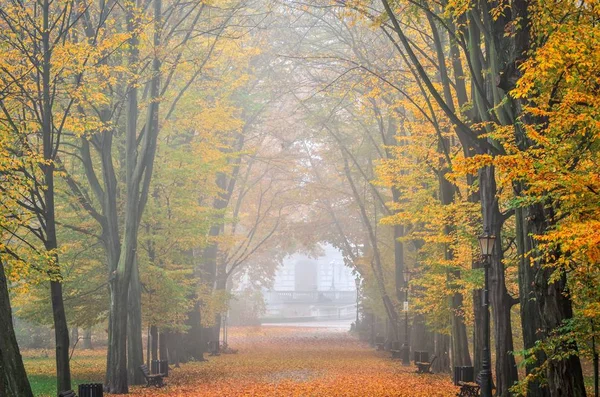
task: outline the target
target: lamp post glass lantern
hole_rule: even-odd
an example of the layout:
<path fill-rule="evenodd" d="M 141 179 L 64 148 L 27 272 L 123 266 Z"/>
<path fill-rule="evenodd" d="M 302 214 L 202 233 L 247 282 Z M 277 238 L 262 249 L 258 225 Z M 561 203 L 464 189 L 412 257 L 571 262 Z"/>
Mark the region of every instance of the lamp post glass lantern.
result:
<path fill-rule="evenodd" d="M 409 287 L 408 285 L 411 273 L 406 267 L 403 271 L 404 285 L 404 290 L 405 294 L 403 308 L 405 316 L 404 323 L 405 327 L 404 334 L 404 341 L 401 350 L 401 356 L 403 365 L 410 365 L 410 350 L 409 337 L 408 314 L 408 310 L 409 308 L 408 303 L 408 299 Z"/>
<path fill-rule="evenodd" d="M 496 239 L 496 236 L 490 234 L 489 230 L 486 226 L 484 233 L 478 237 L 480 247 L 483 257 L 487 260 L 493 253 L 494 248 Z"/>
<path fill-rule="evenodd" d="M 489 277 L 490 259 L 493 253 L 496 240 L 496 235 L 490 234 L 489 229 L 486 227 L 483 234 L 478 238 L 481 251 L 484 261 L 484 288 L 482 296 L 483 302 L 482 301 L 483 312 L 484 340 L 482 352 L 481 387 L 481 397 L 492 397 L 492 379 L 491 364 L 490 341 L 490 326 L 489 303 L 489 298 L 488 294 L 489 288 Z"/>

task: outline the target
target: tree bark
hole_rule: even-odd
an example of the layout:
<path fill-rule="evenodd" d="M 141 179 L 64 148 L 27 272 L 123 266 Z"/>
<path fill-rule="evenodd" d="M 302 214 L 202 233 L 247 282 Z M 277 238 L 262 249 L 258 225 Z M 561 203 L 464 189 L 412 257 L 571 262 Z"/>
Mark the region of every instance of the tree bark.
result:
<path fill-rule="evenodd" d="M 432 364 L 432 368 L 434 372 L 439 373 L 446 373 L 450 371 L 450 359 L 449 355 L 450 345 L 450 336 L 438 333 L 434 333 L 434 354 L 437 358 L 436 361 Z"/>
<path fill-rule="evenodd" d="M 474 289 L 471 296 L 473 304 L 474 319 L 473 330 L 473 364 L 475 373 L 479 374 L 482 368 L 483 354 L 483 347 L 485 336 L 485 330 L 483 324 L 484 311 L 482 306 L 483 298 L 482 289 Z M 472 192 L 467 199 L 471 203 L 479 203 L 480 199 L 480 196 L 476 189 L 472 189 L 476 181 L 476 177 L 473 175 L 467 175 L 467 184 Z M 477 269 L 481 268 L 481 262 L 473 258 L 471 262 L 471 269 Z"/>
<path fill-rule="evenodd" d="M 116 268 L 111 275 L 110 288 L 109 338 L 108 344 L 106 383 L 105 388 L 108 393 L 121 394 L 128 394 L 127 349 L 127 329 L 129 288 L 137 241 L 137 233 L 139 181 L 135 174 L 137 162 L 137 141 L 138 93 L 137 85 L 133 84 L 128 87 L 127 102 L 126 125 L 125 160 L 126 174 L 126 197 L 125 228 L 118 262 Z M 129 65 L 135 67 L 139 59 L 139 38 L 135 32 L 136 26 L 136 12 L 131 4 L 126 11 L 126 18 L 127 30 L 132 34 L 129 40 Z"/>
<path fill-rule="evenodd" d="M 451 297 L 449 304 L 451 309 L 451 336 L 452 348 L 451 353 L 452 367 L 457 366 L 471 366 L 471 358 L 469 352 L 469 346 L 466 327 L 463 315 L 463 295 L 457 292 Z M 448 205 L 455 201 L 455 187 L 445 178 L 445 174 L 449 171 L 446 167 L 438 176 L 439 183 L 440 199 L 442 205 Z M 454 253 L 451 247 L 445 245 L 444 250 L 445 261 L 451 261 L 454 259 Z M 447 277 L 450 283 L 455 279 L 460 279 L 461 275 L 459 270 L 447 271 Z M 449 140 L 445 139 L 439 142 L 439 151 L 443 153 L 450 150 L 449 145 Z M 454 225 L 446 225 L 444 228 L 444 234 L 450 236 L 453 232 Z"/>
<path fill-rule="evenodd" d="M 107 363 L 106 389 L 110 393 L 118 394 L 128 393 L 127 358 L 127 322 L 129 306 L 129 289 L 134 271 L 138 239 L 139 226 L 148 195 L 148 191 L 151 178 L 156 150 L 156 142 L 159 130 L 158 121 L 160 86 L 160 69 L 161 63 L 156 51 L 152 64 L 152 77 L 149 84 L 150 102 L 140 143 L 138 144 L 137 128 L 138 108 L 138 94 L 137 81 L 128 87 L 127 102 L 125 146 L 126 192 L 125 223 L 118 266 L 111 276 L 111 309 L 109 317 L 109 349 Z M 126 9 L 126 19 L 127 29 L 131 34 L 129 41 L 129 65 L 135 71 L 138 66 L 139 56 L 139 40 L 137 26 L 139 21 L 135 4 L 129 4 Z M 160 46 L 162 4 L 160 0 L 154 0 L 154 48 Z"/>
<path fill-rule="evenodd" d="M 423 351 L 434 352 L 434 337 L 432 333 L 428 330 L 426 325 L 424 316 L 421 314 L 416 314 L 413 319 L 411 339 L 411 346 L 413 347 L 412 351 Z"/>
<path fill-rule="evenodd" d="M 8 284 L 4 269 L 4 264 L 0 261 L 0 395 L 8 397 L 33 397 L 33 395 L 25 369 L 16 338 L 13 325 L 12 312 L 8 289 Z"/>
<path fill-rule="evenodd" d="M 151 326 L 150 329 L 150 337 L 151 343 L 150 341 L 151 346 L 150 351 L 151 356 L 151 360 L 158 360 L 158 330 L 156 326 Z"/>
<path fill-rule="evenodd" d="M 85 328 L 84 331 L 83 338 L 83 342 L 82 349 L 87 350 L 93 350 L 92 337 L 92 329 L 90 328 Z"/>
<path fill-rule="evenodd" d="M 538 340 L 543 340 L 551 336 L 556 329 L 562 325 L 564 321 L 573 318 L 572 304 L 569 296 L 565 274 L 561 275 L 557 281 L 550 282 L 553 270 L 540 260 L 530 255 L 525 255 L 519 274 L 522 299 L 529 298 L 529 302 L 525 302 L 526 315 L 533 314 L 532 318 L 523 319 L 524 337 L 526 346 Z M 581 397 L 586 395 L 584 381 L 581 364 L 578 356 L 573 355 L 563 359 L 550 358 L 545 375 L 550 396 L 566 396 Z M 524 228 L 520 236 L 524 239 L 524 252 L 536 254 L 538 243 L 534 236 L 544 234 L 549 228 L 548 219 L 552 219 L 552 214 L 548 214 L 542 203 L 524 208 L 520 213 L 522 217 L 519 224 Z M 538 352 L 538 362 L 549 358 Z M 576 351 L 577 347 L 573 345 L 566 347 Z M 532 332 L 531 326 L 540 326 Z M 537 388 L 537 384 L 533 384 L 532 389 Z M 562 254 L 556 252 L 557 257 Z"/>
<path fill-rule="evenodd" d="M 45 249 L 49 254 L 52 261 L 49 265 L 50 289 L 55 335 L 55 352 L 57 383 L 57 392 L 71 389 L 71 380 L 69 358 L 69 333 L 64 306 L 61 281 L 62 277 L 58 261 L 54 193 L 54 175 L 55 165 L 54 140 L 59 138 L 55 136 L 54 130 L 52 108 L 53 96 L 51 92 L 51 51 L 49 19 L 50 15 L 50 0 L 43 0 L 42 17 L 43 29 L 41 33 L 43 53 L 42 76 L 42 100 L 43 104 L 42 123 L 43 157 L 48 163 L 43 166 L 45 188 L 43 192 L 45 210 L 43 214 L 45 225 Z"/>
<path fill-rule="evenodd" d="M 168 360 L 168 345 L 169 333 L 162 331 L 159 334 L 159 360 Z"/>
<path fill-rule="evenodd" d="M 212 242 L 205 248 L 203 258 L 203 265 L 206 269 L 204 278 L 201 282 L 205 283 L 211 287 L 213 292 L 220 290 L 224 290 L 226 285 L 226 268 L 218 269 L 218 258 L 219 248 L 217 242 Z M 231 196 L 226 173 L 218 173 L 216 180 L 217 186 L 227 193 L 218 196 L 214 201 L 213 208 L 221 212 L 228 207 Z M 221 313 L 216 313 L 214 326 L 206 332 L 204 336 L 208 338 L 208 341 L 220 341 L 220 323 Z M 209 237 L 214 238 L 220 235 L 223 231 L 223 214 L 221 213 L 209 230 Z"/>
<path fill-rule="evenodd" d="M 57 393 L 71 389 L 71 382 L 69 352 L 69 332 L 64 307 L 62 292 L 62 283 L 57 281 L 51 281 L 51 298 L 53 310 L 53 314 L 55 333 L 55 348 L 57 376 Z"/>
<path fill-rule="evenodd" d="M 489 288 L 493 319 L 493 327 L 495 339 L 496 365 L 496 392 L 498 396 L 509 397 L 509 389 L 519 379 L 513 352 L 514 351 L 511 324 L 511 309 L 513 302 L 507 291 L 505 283 L 505 272 L 503 260 L 502 235 L 502 215 L 499 210 L 495 177 L 495 171 L 493 166 L 487 166 L 480 170 L 479 176 L 483 224 L 489 228 L 489 232 L 497 237 L 489 271 L 490 284 Z"/>
<path fill-rule="evenodd" d="M 168 352 L 169 360 L 174 364 L 174 368 L 180 368 L 180 358 L 182 333 L 176 332 L 169 335 L 168 339 Z"/>
<path fill-rule="evenodd" d="M 220 293 L 223 291 L 226 291 L 227 285 L 227 277 L 226 270 L 223 266 L 218 272 L 217 279 L 215 285 L 215 292 Z M 215 322 L 214 326 L 212 330 L 212 340 L 217 341 L 220 345 L 222 318 L 222 313 L 218 312 L 215 316 Z"/>
<path fill-rule="evenodd" d="M 8 388 L 7 383 L 4 364 L 3 361 L 1 348 L 0 350 L 0 395 L 5 396 L 9 396 Z M 15 395 L 11 390 L 11 394 L 10 397 L 14 397 Z"/>
<path fill-rule="evenodd" d="M 118 279 L 125 277 L 124 268 L 119 271 L 116 271 L 115 278 L 110 284 L 110 304 L 108 338 L 107 369 L 105 385 L 105 389 L 108 393 L 119 394 L 124 394 L 128 393 L 127 375 L 126 343 L 127 337 L 127 307 L 126 307 L 128 295 L 127 287 L 129 283 L 125 283 Z"/>
<path fill-rule="evenodd" d="M 146 383 L 143 374 L 138 367 L 144 364 L 143 356 L 142 327 L 141 294 L 141 286 L 139 276 L 139 268 L 136 259 L 132 271 L 132 275 L 129 288 L 129 294 L 128 303 L 129 307 L 128 314 L 127 355 L 128 365 L 128 381 L 130 385 L 142 385 Z"/>
<path fill-rule="evenodd" d="M 184 336 L 184 343 L 177 344 L 182 348 L 177 351 L 179 352 L 178 356 L 181 362 L 186 362 L 192 359 L 196 361 L 205 361 L 204 354 L 205 349 L 204 345 L 203 328 L 201 322 L 201 302 L 197 301 L 194 308 L 188 315 L 188 319 L 187 324 L 189 328 L 187 332 Z"/>
<path fill-rule="evenodd" d="M 71 330 L 70 344 L 70 348 L 73 350 L 78 343 L 79 339 L 79 334 L 78 329 L 77 327 L 73 327 Z"/>
<path fill-rule="evenodd" d="M 535 296 L 535 273 L 534 269 L 529 262 L 529 258 L 526 254 L 526 234 L 528 233 L 526 229 L 525 209 L 521 208 L 516 208 L 516 230 L 517 248 L 519 259 L 519 268 L 518 275 L 521 322 L 523 335 L 524 349 L 532 349 L 538 340 L 542 339 L 543 335 L 539 335 L 542 328 L 542 322 Z M 528 383 L 528 396 L 537 397 L 551 397 L 548 388 L 542 388 L 538 381 L 532 381 Z M 545 354 L 541 351 L 536 353 L 536 360 L 526 366 L 526 373 L 530 374 L 534 368 L 539 367 L 546 359 Z"/>
<path fill-rule="evenodd" d="M 554 216 L 552 207 L 540 203 L 516 209 L 517 223 L 517 246 L 520 260 L 519 269 L 520 308 L 525 348 L 533 348 L 538 340 L 544 340 L 567 320 L 573 317 L 572 305 L 568 291 L 565 273 L 556 281 L 550 282 L 552 270 L 543 261 L 536 257 L 538 252 L 538 242 L 534 236 L 545 234 L 551 226 Z M 528 387 L 528 396 L 538 397 L 557 396 L 570 396 L 577 397 L 586 395 L 583 375 L 579 356 L 571 356 L 561 360 L 550 359 L 546 372 L 548 387 L 541 387 L 538 382 L 529 382 Z M 519 21 L 520 28 L 516 30 L 510 61 L 504 67 L 498 86 L 507 91 L 513 88 L 520 77 L 519 65 L 528 57 L 536 40 L 531 38 L 530 11 L 528 0 L 513 0 L 511 7 L 512 18 Z M 533 145 L 520 124 L 515 124 L 515 136 L 521 150 L 526 151 Z M 543 352 L 537 351 L 535 362 L 526 368 L 528 373 L 548 359 Z M 524 113 L 521 121 L 528 125 L 539 121 Z M 515 183 L 514 189 L 518 197 L 525 187 Z M 522 113 L 522 101 L 514 101 L 518 113 Z M 555 256 L 560 258 L 561 252 L 556 252 Z M 575 350 L 577 346 L 567 346 Z"/>

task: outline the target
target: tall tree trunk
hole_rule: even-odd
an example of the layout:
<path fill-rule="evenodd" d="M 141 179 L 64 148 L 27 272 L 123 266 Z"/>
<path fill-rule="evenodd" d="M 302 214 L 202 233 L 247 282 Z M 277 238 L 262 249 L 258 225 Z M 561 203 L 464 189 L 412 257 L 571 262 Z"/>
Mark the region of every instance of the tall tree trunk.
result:
<path fill-rule="evenodd" d="M 161 331 L 159 334 L 159 360 L 168 360 L 168 343 L 169 333 L 167 332 Z"/>
<path fill-rule="evenodd" d="M 394 257 L 395 279 L 396 297 L 399 303 L 405 301 L 409 287 L 407 278 L 405 276 L 406 265 L 404 259 L 404 245 L 401 239 L 404 235 L 404 227 L 401 225 L 394 225 Z M 404 341 L 408 341 L 410 346 L 409 336 L 410 338 L 409 321 L 407 316 L 401 315 L 403 316 L 398 316 L 398 324 L 391 327 L 392 335 L 392 339 L 404 343 Z M 399 202 L 399 194 L 394 194 L 394 202 Z M 396 335 L 393 335 L 394 328 L 396 328 Z M 410 356 L 410 347 L 407 347 L 409 351 L 408 353 Z M 394 188 L 393 190 L 397 192 Z"/>
<path fill-rule="evenodd" d="M 79 331 L 77 327 L 73 327 L 71 330 L 70 344 L 70 348 L 73 350 L 78 343 L 79 339 Z"/>
<path fill-rule="evenodd" d="M 86 328 L 84 329 L 83 340 L 82 349 L 87 350 L 93 350 L 92 337 L 92 329 L 90 328 Z"/>
<path fill-rule="evenodd" d="M 128 87 L 127 100 L 125 156 L 126 177 L 126 199 L 125 226 L 118 264 L 111 275 L 110 290 L 109 334 L 107 359 L 106 388 L 108 393 L 121 394 L 128 394 L 127 349 L 127 329 L 129 288 L 137 243 L 138 200 L 139 188 L 138 178 L 135 174 L 137 162 L 137 129 L 138 107 L 138 90 L 136 84 L 132 84 Z M 130 4 L 126 11 L 126 20 L 128 32 L 132 33 L 129 42 L 129 65 L 135 68 L 139 59 L 139 39 L 135 31 L 137 26 L 135 4 Z"/>
<path fill-rule="evenodd" d="M 434 338 L 433 334 L 429 331 L 425 323 L 425 317 L 421 314 L 415 314 L 413 320 L 411 338 L 411 346 L 413 347 L 413 351 L 421 351 L 434 352 Z"/>
<path fill-rule="evenodd" d="M 43 192 L 45 209 L 43 216 L 45 223 L 45 249 L 49 252 L 51 260 L 49 273 L 50 279 L 50 289 L 55 335 L 55 354 L 58 392 L 71 389 L 71 381 L 69 359 L 69 333 L 64 306 L 61 281 L 62 277 L 58 261 L 54 195 L 54 153 L 55 137 L 52 117 L 51 68 L 50 27 L 49 25 L 50 5 L 49 0 L 44 0 L 42 9 L 43 29 L 41 33 L 43 53 L 42 78 L 42 99 L 43 103 L 42 122 L 43 157 L 48 163 L 43 166 L 45 188 Z"/>
<path fill-rule="evenodd" d="M 151 346 L 150 348 L 151 340 L 151 328 L 149 325 L 147 329 L 147 333 L 146 354 L 146 361 L 145 363 L 148 368 L 152 367 L 151 366 L 151 361 L 150 363 L 151 355 Z"/>
<path fill-rule="evenodd" d="M 530 260 L 526 253 L 526 241 L 528 232 L 525 226 L 527 222 L 524 217 L 525 209 L 519 207 L 516 211 L 516 240 L 519 259 L 519 269 L 518 274 L 520 306 L 521 322 L 523 335 L 524 349 L 532 349 L 543 336 L 539 334 L 542 328 L 542 321 L 539 310 L 538 304 L 535 297 L 535 270 L 530 264 Z M 532 381 L 528 383 L 528 396 L 537 397 L 550 397 L 550 392 L 548 388 L 541 387 L 540 383 L 536 381 Z M 542 351 L 536 353 L 536 359 L 526 366 L 526 373 L 530 374 L 534 368 L 539 367 L 545 361 L 546 357 Z"/>
<path fill-rule="evenodd" d="M 8 385 L 7 377 L 5 371 L 5 367 L 3 361 L 1 348 L 0 350 L 0 395 L 5 396 L 9 396 L 8 387 L 7 383 Z M 11 391 L 10 397 L 14 397 L 15 395 L 16 394 Z"/>
<path fill-rule="evenodd" d="M 485 330 L 483 326 L 483 322 L 484 314 L 482 305 L 483 299 L 482 289 L 474 289 L 472 293 L 473 310 L 474 314 L 473 335 L 473 364 L 475 373 L 478 374 L 482 371 L 483 351 L 483 347 L 485 336 Z M 476 177 L 473 175 L 467 175 L 467 184 L 472 192 L 467 199 L 471 203 L 479 203 L 480 199 L 480 196 L 476 189 L 472 189 L 476 181 Z M 471 262 L 471 269 L 477 269 L 481 268 L 481 261 L 473 258 Z"/>
<path fill-rule="evenodd" d="M 226 270 L 224 266 L 218 270 L 217 280 L 216 280 L 214 292 L 220 295 L 226 290 L 227 286 L 227 277 Z M 221 337 L 222 313 L 218 312 L 215 316 L 215 322 L 214 326 L 212 330 L 212 340 L 219 343 Z"/>
<path fill-rule="evenodd" d="M 526 305 L 527 310 L 534 314 L 534 319 L 525 319 L 524 328 L 539 325 L 536 329 L 540 334 L 527 334 L 527 341 L 528 345 L 533 337 L 538 340 L 547 338 L 567 320 L 573 317 L 572 305 L 567 288 L 566 275 L 562 274 L 558 279 L 551 281 L 553 269 L 548 267 L 536 257 L 532 257 L 537 251 L 538 243 L 535 236 L 544 234 L 549 228 L 548 220 L 553 218 L 541 204 L 525 207 L 521 213 L 522 218 L 519 222 L 523 228 L 522 236 L 524 240 L 524 252 L 533 254 L 525 255 L 520 272 L 522 279 L 520 283 L 521 293 L 524 297 L 530 297 L 531 302 Z M 581 364 L 578 356 L 570 356 L 563 359 L 556 359 L 550 358 L 545 375 L 548 383 L 549 392 L 551 396 L 566 396 L 581 397 L 586 395 L 584 381 Z M 549 359 L 539 354 L 538 360 Z M 574 344 L 566 348 L 578 350 Z M 556 252 L 557 257 L 562 254 Z M 530 284 L 525 283 L 530 280 Z"/>
<path fill-rule="evenodd" d="M 8 284 L 4 269 L 4 263 L 0 262 L 0 395 L 8 397 L 33 397 L 33 395 L 25 369 L 16 338 L 13 325 L 12 312 L 8 289 Z"/>
<path fill-rule="evenodd" d="M 201 361 L 205 360 L 203 355 L 205 351 L 205 337 L 212 339 L 214 330 L 209 328 L 207 333 L 203 329 L 200 312 L 203 302 L 198 299 L 193 308 L 188 314 L 187 324 L 189 328 L 185 336 L 186 342 L 186 348 L 185 352 L 180 352 L 188 359 L 192 358 Z M 208 245 L 202 252 L 199 264 L 196 265 L 194 271 L 195 277 L 200 285 L 207 285 L 214 290 L 217 273 L 217 265 L 218 243 L 210 240 Z M 221 231 L 220 216 L 216 223 L 210 227 L 208 235 L 209 239 L 213 239 L 219 235 Z M 222 199 L 218 198 L 213 202 L 213 207 L 218 210 L 226 209 L 226 203 Z M 217 177 L 217 184 L 220 188 L 224 189 L 226 185 L 226 179 L 224 174 Z"/>
<path fill-rule="evenodd" d="M 183 362 L 189 361 L 191 359 L 198 361 L 205 361 L 204 354 L 205 349 L 204 342 L 203 329 L 201 321 L 201 302 L 197 301 L 194 306 L 194 308 L 188 315 L 187 324 L 189 328 L 184 337 L 185 342 L 177 345 L 180 347 L 178 357 Z"/>
<path fill-rule="evenodd" d="M 128 381 L 130 385 L 142 385 L 146 383 L 143 374 L 138 367 L 144 364 L 143 355 L 142 328 L 141 295 L 141 286 L 139 276 L 139 268 L 136 260 L 133 266 L 132 273 L 129 289 L 129 294 L 128 303 L 129 307 L 128 314 L 127 354 L 128 366 Z"/>
<path fill-rule="evenodd" d="M 549 334 L 563 324 L 563 321 L 573 317 L 572 304 L 569 297 L 565 296 L 566 286 L 566 276 L 564 275 L 558 280 L 550 282 L 552 269 L 544 269 L 541 275 L 540 290 L 538 297 L 541 301 L 542 316 L 544 328 Z M 546 373 L 546 377 L 548 381 L 551 396 L 561 396 L 586 397 L 586 392 L 583 374 L 579 356 L 575 354 L 563 359 L 554 359 L 550 360 Z M 576 351 L 578 349 L 574 341 L 566 347 Z"/>
<path fill-rule="evenodd" d="M 558 280 L 554 280 L 551 273 L 553 269 L 548 267 L 537 257 L 538 243 L 534 236 L 545 234 L 552 225 L 554 216 L 552 207 L 540 203 L 517 209 L 517 246 L 520 259 L 519 268 L 519 284 L 522 328 L 525 348 L 532 348 L 538 340 L 548 337 L 567 320 L 573 317 L 572 305 L 566 284 L 566 275 L 562 274 Z M 555 396 L 569 396 L 578 397 L 586 395 L 583 375 L 579 356 L 571 356 L 560 360 L 551 359 L 546 371 L 547 387 L 542 387 L 536 382 L 531 382 L 528 386 L 528 396 L 538 397 Z M 520 28 L 515 32 L 510 62 L 506 64 L 499 80 L 498 86 L 507 91 L 513 88 L 521 75 L 518 67 L 529 55 L 537 40 L 532 40 L 531 33 L 530 2 L 526 0 L 512 0 L 511 11 L 514 20 L 518 20 Z M 515 123 L 515 136 L 521 150 L 527 150 L 533 145 L 520 123 Z M 528 372 L 548 359 L 543 352 L 537 352 L 535 362 L 526 368 Z M 520 120 L 526 124 L 539 123 L 531 115 L 523 114 Z M 522 114 L 523 101 L 513 101 L 517 114 Z M 518 184 L 514 184 L 515 193 L 518 197 L 525 187 Z M 560 257 L 561 252 L 556 252 L 556 258 Z M 567 346 L 576 350 L 576 346 Z"/>
<path fill-rule="evenodd" d="M 180 357 L 182 334 L 176 332 L 169 335 L 167 339 L 168 341 L 168 352 L 169 360 L 174 364 L 174 368 L 180 368 Z"/>
<path fill-rule="evenodd" d="M 439 373 L 446 373 L 450 371 L 450 359 L 449 355 L 450 345 L 450 336 L 438 333 L 434 333 L 434 354 L 437 358 L 435 362 L 431 365 L 434 372 Z"/>
<path fill-rule="evenodd" d="M 451 317 L 452 335 L 452 366 L 471 366 L 472 364 L 471 358 L 469 352 L 469 344 L 466 327 L 462 313 L 463 309 L 463 296 L 459 293 L 455 293 L 451 299 L 451 303 L 452 313 Z"/>
<path fill-rule="evenodd" d="M 471 366 L 471 358 L 469 352 L 469 346 L 466 327 L 464 320 L 463 298 L 462 294 L 457 292 L 450 298 L 451 318 L 452 367 L 457 366 Z M 438 175 L 440 195 L 440 200 L 442 205 L 448 205 L 454 202 L 455 196 L 455 188 L 445 177 L 445 173 L 450 170 L 446 169 Z M 447 280 L 452 284 L 461 277 L 460 271 L 456 270 L 447 272 Z M 450 246 L 444 245 L 444 252 L 445 260 L 449 262 L 454 260 L 454 252 Z M 441 154 L 450 150 L 450 143 L 448 139 L 444 139 L 439 142 L 438 147 Z M 454 228 L 453 224 L 444 226 L 444 234 L 448 236 L 452 235 Z"/>
<path fill-rule="evenodd" d="M 496 392 L 499 397 L 509 397 L 509 388 L 519 379 L 513 352 L 514 351 L 511 324 L 511 308 L 514 302 L 507 292 L 505 281 L 505 272 L 503 260 L 502 235 L 502 226 L 503 222 L 502 215 L 499 210 L 495 177 L 495 171 L 493 166 L 489 166 L 482 169 L 479 174 L 480 182 L 481 205 L 484 225 L 489 228 L 489 232 L 497 237 L 495 246 L 491 261 L 489 273 L 490 287 L 490 302 L 492 309 L 496 358 Z"/>
<path fill-rule="evenodd" d="M 55 333 L 55 348 L 57 376 L 57 391 L 71 390 L 71 381 L 69 357 L 69 332 L 65 314 L 62 290 L 62 283 L 58 281 L 51 281 L 51 298 L 53 310 L 53 314 Z M 54 266 L 59 266 L 56 262 Z"/>
<path fill-rule="evenodd" d="M 108 336 L 107 368 L 105 384 L 105 388 L 108 393 L 119 394 L 124 394 L 128 393 L 127 375 L 126 343 L 127 337 L 127 314 L 128 284 L 121 281 L 118 279 L 125 277 L 124 270 L 126 269 L 121 269 L 110 283 L 110 306 Z"/>
<path fill-rule="evenodd" d="M 150 347 L 151 360 L 158 360 L 158 331 L 157 327 L 152 325 L 150 328 L 150 343 L 151 349 Z"/>

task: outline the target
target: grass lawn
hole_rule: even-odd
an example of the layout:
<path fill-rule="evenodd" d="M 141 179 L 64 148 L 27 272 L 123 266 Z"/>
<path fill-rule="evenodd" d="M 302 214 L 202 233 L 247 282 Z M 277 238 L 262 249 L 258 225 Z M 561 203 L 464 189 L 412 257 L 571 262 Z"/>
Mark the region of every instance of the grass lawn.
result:
<path fill-rule="evenodd" d="M 35 396 L 47 396 L 52 397 L 56 396 L 55 363 L 53 351 L 49 350 L 26 350 L 22 352 L 30 382 Z M 81 383 L 94 383 L 103 381 L 106 359 L 105 350 L 79 351 L 76 350 L 72 356 L 71 365 L 73 389 L 77 391 L 77 385 Z"/>

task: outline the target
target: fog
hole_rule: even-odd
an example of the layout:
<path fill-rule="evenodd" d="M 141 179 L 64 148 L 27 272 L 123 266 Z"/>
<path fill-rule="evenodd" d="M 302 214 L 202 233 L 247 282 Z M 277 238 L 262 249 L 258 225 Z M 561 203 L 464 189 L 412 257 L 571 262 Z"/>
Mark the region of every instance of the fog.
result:
<path fill-rule="evenodd" d="M 356 387 L 321 385 L 327 367 L 344 367 L 361 377 L 361 367 L 382 368 L 379 382 L 375 375 L 359 381 L 373 395 L 411 395 L 416 388 L 397 386 L 392 375 L 399 367 L 417 366 L 417 372 L 442 374 L 424 395 L 471 395 L 586 396 L 585 377 L 598 379 L 597 325 L 598 240 L 597 115 L 597 11 L 591 2 L 547 5 L 519 0 L 503 2 L 213 0 L 209 1 L 148 0 L 123 1 L 61 0 L 29 2 L 0 0 L 0 312 L 0 396 L 56 395 L 89 383 L 109 394 L 144 394 L 143 385 L 183 395 L 239 395 L 225 389 L 243 377 L 241 389 L 259 395 L 358 395 Z M 273 355 L 285 359 L 288 347 L 293 360 L 268 373 L 245 373 Z M 401 383 L 428 384 L 405 370 Z"/>

